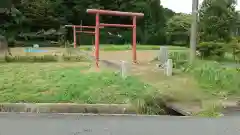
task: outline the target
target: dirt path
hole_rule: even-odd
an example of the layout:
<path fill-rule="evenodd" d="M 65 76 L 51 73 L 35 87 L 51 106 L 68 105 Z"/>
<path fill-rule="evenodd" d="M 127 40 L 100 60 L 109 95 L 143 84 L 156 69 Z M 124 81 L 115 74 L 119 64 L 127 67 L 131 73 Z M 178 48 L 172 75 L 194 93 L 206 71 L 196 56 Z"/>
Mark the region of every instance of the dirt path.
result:
<path fill-rule="evenodd" d="M 108 52 L 100 51 L 100 59 L 109 60 L 113 60 L 117 61 L 117 60 L 121 61 L 122 60 L 131 62 L 132 60 L 132 51 L 130 50 L 128 51 L 110 51 Z M 151 50 L 147 51 L 137 51 L 137 59 L 140 63 L 142 62 L 146 62 L 150 61 L 156 57 L 158 51 L 154 50 Z"/>

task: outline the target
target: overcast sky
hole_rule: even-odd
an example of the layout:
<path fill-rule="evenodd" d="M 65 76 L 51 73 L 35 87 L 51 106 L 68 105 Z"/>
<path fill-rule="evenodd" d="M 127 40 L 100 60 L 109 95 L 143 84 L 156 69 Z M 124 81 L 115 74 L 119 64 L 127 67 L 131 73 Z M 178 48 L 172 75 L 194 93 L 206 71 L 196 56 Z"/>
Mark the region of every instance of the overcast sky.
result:
<path fill-rule="evenodd" d="M 161 4 L 165 7 L 171 9 L 176 12 L 190 13 L 192 8 L 192 0 L 161 0 Z M 237 10 L 240 10 L 240 0 L 237 0 L 239 4 L 238 3 Z M 201 2 L 204 0 L 198 0 Z"/>

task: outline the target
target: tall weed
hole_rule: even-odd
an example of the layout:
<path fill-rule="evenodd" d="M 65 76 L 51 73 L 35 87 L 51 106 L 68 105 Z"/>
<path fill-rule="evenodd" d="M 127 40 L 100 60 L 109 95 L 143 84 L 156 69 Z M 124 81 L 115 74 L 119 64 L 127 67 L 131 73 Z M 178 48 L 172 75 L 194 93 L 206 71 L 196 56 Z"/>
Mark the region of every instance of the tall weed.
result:
<path fill-rule="evenodd" d="M 240 77 L 240 73 L 238 69 L 234 68 L 226 67 L 228 68 L 224 67 L 220 63 L 213 61 L 200 60 L 198 59 L 191 65 L 187 62 L 188 58 L 188 55 L 181 52 L 175 52 L 171 54 L 170 53 L 170 57 L 174 62 L 175 68 L 182 69 L 183 72 L 186 72 L 194 76 L 194 77 L 198 82 L 201 87 L 208 92 L 215 95 L 225 96 L 229 95 L 240 94 L 240 81 L 238 80 Z"/>

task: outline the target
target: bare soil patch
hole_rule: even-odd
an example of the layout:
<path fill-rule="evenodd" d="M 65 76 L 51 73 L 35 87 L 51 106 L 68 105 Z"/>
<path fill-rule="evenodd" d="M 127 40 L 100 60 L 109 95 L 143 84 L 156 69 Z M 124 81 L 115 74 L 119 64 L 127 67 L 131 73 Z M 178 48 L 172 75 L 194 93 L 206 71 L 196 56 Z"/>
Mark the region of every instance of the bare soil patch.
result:
<path fill-rule="evenodd" d="M 131 62 L 132 60 L 132 52 L 131 50 L 129 51 L 113 51 L 109 52 L 105 51 L 100 51 L 100 59 L 107 60 L 120 60 L 118 61 L 122 60 Z M 158 51 L 154 50 L 151 50 L 147 51 L 137 51 L 137 60 L 141 63 L 147 62 L 152 60 L 155 56 L 157 56 Z"/>

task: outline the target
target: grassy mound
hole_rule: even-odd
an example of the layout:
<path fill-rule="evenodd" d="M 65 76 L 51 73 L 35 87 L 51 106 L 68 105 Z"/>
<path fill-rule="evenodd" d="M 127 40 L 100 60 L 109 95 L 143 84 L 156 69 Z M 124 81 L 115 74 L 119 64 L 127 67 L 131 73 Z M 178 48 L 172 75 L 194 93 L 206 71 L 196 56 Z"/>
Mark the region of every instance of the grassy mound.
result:
<path fill-rule="evenodd" d="M 154 114 L 158 113 L 162 111 L 156 103 L 159 102 L 154 99 L 157 99 L 156 89 L 148 85 L 143 83 L 136 78 L 130 77 L 126 79 L 122 79 L 117 73 L 102 71 L 96 72 L 91 71 L 88 64 L 76 63 L 63 63 L 59 64 L 49 63 L 42 64 L 38 63 L 32 64 L 27 63 L 23 64 L 17 63 L 11 63 L 7 64 L 0 65 L 0 102 L 9 102 L 13 103 L 17 102 L 52 103 L 85 103 L 94 104 L 98 103 L 111 104 L 133 104 L 143 113 L 150 113 L 154 111 Z"/>

